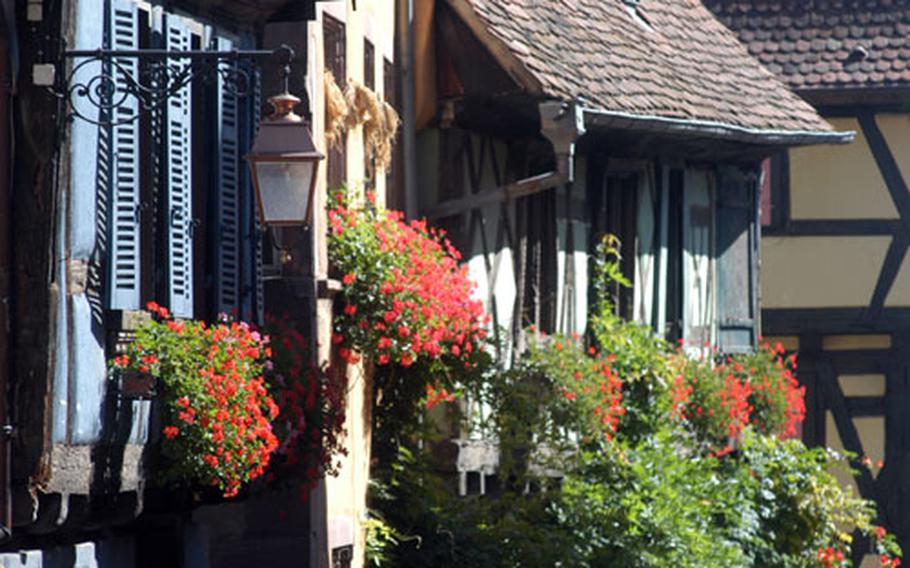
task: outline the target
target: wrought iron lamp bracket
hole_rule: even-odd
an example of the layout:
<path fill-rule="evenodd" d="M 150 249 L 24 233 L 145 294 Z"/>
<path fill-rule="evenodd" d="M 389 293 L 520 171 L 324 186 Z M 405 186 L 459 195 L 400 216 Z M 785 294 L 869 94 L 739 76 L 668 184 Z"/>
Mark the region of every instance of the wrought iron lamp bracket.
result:
<path fill-rule="evenodd" d="M 279 64 L 283 80 L 287 81 L 295 55 L 291 47 L 285 45 L 273 50 L 244 50 L 216 51 L 200 50 L 178 51 L 153 49 L 131 50 L 66 50 L 63 55 L 73 62 L 71 68 L 50 88 L 54 95 L 66 101 L 71 116 L 99 126 L 113 126 L 135 122 L 141 115 L 164 110 L 169 100 L 195 81 L 210 82 L 220 77 L 228 94 L 243 97 L 250 95 L 255 87 L 257 67 L 266 59 Z"/>

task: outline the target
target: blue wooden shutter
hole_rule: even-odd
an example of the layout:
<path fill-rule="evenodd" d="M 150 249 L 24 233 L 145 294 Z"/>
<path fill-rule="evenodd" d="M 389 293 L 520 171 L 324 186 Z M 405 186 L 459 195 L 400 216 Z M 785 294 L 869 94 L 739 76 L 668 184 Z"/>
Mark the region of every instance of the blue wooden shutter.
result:
<path fill-rule="evenodd" d="M 752 350 L 756 344 L 758 332 L 757 270 L 758 240 L 756 192 L 757 175 L 744 172 L 736 168 L 728 167 L 719 170 L 716 253 L 718 281 L 718 347 L 725 352 L 742 352 Z"/>
<path fill-rule="evenodd" d="M 261 230 L 250 171 L 244 159 L 241 163 L 240 176 L 244 199 L 243 216 L 243 285 L 242 293 L 244 318 L 253 321 L 262 322 L 264 315 L 264 294 L 262 274 L 263 255 Z M 251 95 L 243 106 L 244 111 L 243 148 L 250 148 L 258 130 L 261 113 L 261 84 L 259 71 L 251 69 L 252 86 Z"/>
<path fill-rule="evenodd" d="M 240 165 L 239 142 L 239 118 L 240 104 L 237 96 L 219 73 L 217 85 L 217 109 L 218 147 L 216 236 L 218 240 L 215 267 L 216 304 L 219 312 L 239 316 L 240 307 L 240 269 L 241 255 L 239 238 L 240 220 L 240 196 L 239 171 Z M 225 51 L 235 49 L 234 41 L 228 38 L 218 37 L 216 41 L 216 49 Z M 236 67 L 237 63 L 222 63 L 223 66 Z"/>
<path fill-rule="evenodd" d="M 140 233 L 138 216 L 140 199 L 140 173 L 138 103 L 135 98 L 127 96 L 122 105 L 113 108 L 111 119 L 118 123 L 111 128 L 110 180 L 112 185 L 111 198 L 110 247 L 108 278 L 108 306 L 113 309 L 138 309 L 140 302 Z M 139 46 L 138 13 L 136 4 L 131 0 L 113 0 L 110 4 L 110 48 L 117 50 L 136 50 Z M 125 93 L 126 85 L 125 72 L 137 77 L 137 60 L 133 58 L 118 58 L 112 69 L 118 92 L 112 96 L 115 101 Z"/>
<path fill-rule="evenodd" d="M 168 99 L 166 121 L 165 143 L 166 147 L 167 237 L 168 267 L 168 304 L 175 315 L 181 317 L 193 317 L 193 263 L 191 239 L 192 215 L 192 110 L 191 87 L 187 85 Z M 191 49 L 192 34 L 186 22 L 178 16 L 166 15 L 165 41 L 167 50 L 183 51 Z M 188 65 L 188 61 L 172 60 L 169 64 L 175 67 Z"/>

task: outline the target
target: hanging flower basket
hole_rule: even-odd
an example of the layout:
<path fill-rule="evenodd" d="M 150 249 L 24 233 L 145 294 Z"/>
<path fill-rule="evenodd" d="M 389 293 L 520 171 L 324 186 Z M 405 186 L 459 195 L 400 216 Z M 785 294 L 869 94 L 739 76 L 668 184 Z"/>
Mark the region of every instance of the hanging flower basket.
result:
<path fill-rule="evenodd" d="M 328 248 L 330 261 L 342 275 L 341 312 L 336 316 L 333 340 L 341 357 L 350 363 L 358 360 L 356 350 L 379 365 L 397 364 L 407 368 L 420 359 L 436 362 L 451 368 L 475 366 L 481 354 L 488 321 L 482 301 L 474 295 L 475 286 L 467 275 L 467 266 L 457 264 L 461 255 L 445 237 L 444 231 L 432 229 L 423 221 L 404 222 L 401 212 L 385 210 L 375 204 L 373 194 L 368 194 L 366 207 L 354 206 L 339 192 L 328 213 L 330 226 Z"/>
<path fill-rule="evenodd" d="M 271 454 L 280 445 L 270 423 L 279 416 L 279 408 L 268 392 L 264 373 L 270 351 L 269 340 L 244 322 L 209 324 L 199 321 L 180 321 L 172 319 L 167 309 L 152 302 L 147 306 L 155 318 L 141 325 L 125 353 L 114 358 L 110 364 L 115 373 L 145 373 L 155 379 L 163 405 L 162 451 L 167 463 L 162 478 L 173 484 L 193 484 L 218 487 L 226 497 L 234 497 L 244 484 L 262 475 L 268 466 Z"/>

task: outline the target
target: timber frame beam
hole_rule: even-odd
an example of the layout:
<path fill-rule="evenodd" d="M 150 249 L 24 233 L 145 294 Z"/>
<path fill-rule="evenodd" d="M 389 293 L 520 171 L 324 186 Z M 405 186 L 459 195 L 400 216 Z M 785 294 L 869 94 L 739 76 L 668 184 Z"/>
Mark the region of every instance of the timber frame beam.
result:
<path fill-rule="evenodd" d="M 795 331 L 828 331 L 849 330 L 861 332 L 880 330 L 891 330 L 898 326 L 910 327 L 910 308 L 889 308 L 884 305 L 910 249 L 910 189 L 876 120 L 873 110 L 855 109 L 851 114 L 841 113 L 837 116 L 849 116 L 857 119 L 898 215 L 898 219 L 847 219 L 791 220 L 789 213 L 789 171 L 782 172 L 782 180 L 775 196 L 783 210 L 782 218 L 763 230 L 763 235 L 786 236 L 892 236 L 868 306 L 864 308 L 780 309 L 763 309 L 763 326 L 767 333 L 777 334 Z M 789 170 L 789 160 L 781 160 L 781 168 Z"/>

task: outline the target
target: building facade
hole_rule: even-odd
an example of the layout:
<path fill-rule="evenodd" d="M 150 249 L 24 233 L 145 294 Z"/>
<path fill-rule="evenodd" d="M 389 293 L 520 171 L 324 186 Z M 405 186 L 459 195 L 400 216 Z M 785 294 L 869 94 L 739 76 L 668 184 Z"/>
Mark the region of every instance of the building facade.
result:
<path fill-rule="evenodd" d="M 857 132 L 852 145 L 791 150 L 768 161 L 762 216 L 762 312 L 764 333 L 800 354 L 799 378 L 807 387 L 807 418 L 803 435 L 808 444 L 824 444 L 854 452 L 856 473 L 852 482 L 862 496 L 879 501 L 880 521 L 897 534 L 905 550 L 910 544 L 910 504 L 905 481 L 908 462 L 906 407 L 907 350 L 910 297 L 910 265 L 907 260 L 908 184 L 910 177 L 910 7 L 904 2 L 867 1 L 851 3 L 775 2 L 707 3 L 758 59 L 840 130 Z"/>
<path fill-rule="evenodd" d="M 355 126 L 331 147 L 325 138 L 324 70 L 332 70 L 342 90 L 350 80 L 364 84 L 381 97 L 394 80 L 396 11 L 391 3 L 378 0 L 333 2 L 80 0 L 71 2 L 2 2 L 0 151 L 0 222 L 1 327 L 0 390 L 9 393 L 3 441 L 2 523 L 8 534 L 0 560 L 4 566 L 231 566 L 252 563 L 274 566 L 326 566 L 338 559 L 362 557 L 369 436 L 363 417 L 364 393 L 354 388 L 349 395 L 348 453 L 337 477 L 323 482 L 305 502 L 296 492 L 259 491 L 238 502 L 201 501 L 190 492 L 170 492 L 156 487 L 156 446 L 161 425 L 156 401 L 130 398 L 109 376 L 106 364 L 142 318 L 142 309 L 149 300 L 169 307 L 176 317 L 214 321 L 223 315 L 260 323 L 268 312 L 289 312 L 309 330 L 314 345 L 328 346 L 331 329 L 331 290 L 325 253 L 324 203 L 327 187 L 370 185 L 384 196 L 386 175 L 367 166 L 362 133 Z M 310 228 L 267 229 L 259 225 L 246 159 L 267 97 L 280 91 L 280 61 L 266 57 L 222 61 L 208 75 L 200 68 L 153 105 L 126 95 L 131 79 L 150 90 L 166 76 L 145 58 L 65 54 L 67 50 L 192 51 L 274 50 L 285 43 L 295 50 L 289 87 L 302 97 L 318 148 L 331 150 L 317 180 L 317 213 Z M 187 60 L 165 59 L 171 78 L 184 71 Z"/>
<path fill-rule="evenodd" d="M 752 58 L 743 47 L 701 4 L 686 2 L 581 2 L 576 10 L 558 11 L 548 6 L 510 1 L 451 0 L 416 4 L 415 35 L 422 47 L 417 62 L 416 111 L 421 212 L 443 224 L 465 257 L 494 321 L 504 361 L 522 350 L 523 330 L 532 325 L 545 332 L 584 333 L 587 325 L 592 255 L 600 236 L 610 232 L 622 240 L 622 268 L 633 287 L 615 290 L 614 304 L 621 315 L 645 324 L 696 354 L 714 346 L 728 353 L 753 349 L 758 340 L 759 202 L 763 158 L 787 147 L 844 143 L 853 135 L 837 131 Z M 496 453 L 482 440 L 461 439 L 457 468 L 463 493 L 482 492 L 495 469 Z M 483 438 L 483 432 L 467 432 L 467 438 Z"/>

